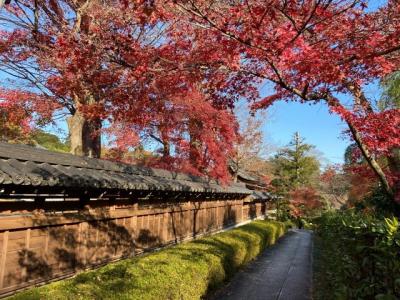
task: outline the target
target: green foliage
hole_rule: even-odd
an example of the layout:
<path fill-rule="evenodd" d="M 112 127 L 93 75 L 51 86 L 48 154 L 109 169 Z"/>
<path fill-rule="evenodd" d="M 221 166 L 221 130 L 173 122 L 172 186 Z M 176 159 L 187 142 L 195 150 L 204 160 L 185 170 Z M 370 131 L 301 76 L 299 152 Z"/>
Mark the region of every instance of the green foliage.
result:
<path fill-rule="evenodd" d="M 373 210 L 376 215 L 383 216 L 400 215 L 400 205 L 391 199 L 384 191 L 382 187 L 378 187 L 373 190 L 373 192 L 369 195 L 362 201 L 355 204 L 355 209 L 360 211 L 369 210 Z"/>
<path fill-rule="evenodd" d="M 275 170 L 274 174 L 276 178 L 271 183 L 282 193 L 287 192 L 297 187 L 304 186 L 304 185 L 308 186 L 313 184 L 319 173 L 319 161 L 312 155 L 310 155 L 310 151 L 315 148 L 314 146 L 304 143 L 304 139 L 301 138 L 297 132 L 288 146 L 281 149 L 272 160 Z"/>
<path fill-rule="evenodd" d="M 277 239 L 285 233 L 292 224 L 273 221 L 255 221 L 251 223 L 232 230 L 168 248 L 146 255 L 111 264 L 96 270 L 82 273 L 71 279 L 64 280 L 17 294 L 11 299 L 132 299 L 200 299 L 210 290 L 219 287 L 241 267 L 253 259 L 266 247 L 275 243 Z"/>
<path fill-rule="evenodd" d="M 47 149 L 52 151 L 63 152 L 69 152 L 69 147 L 68 143 L 65 143 L 60 140 L 59 137 L 53 134 L 47 133 L 41 130 L 35 130 L 31 135 L 32 140 L 34 141 L 41 146 L 42 146 Z"/>
<path fill-rule="evenodd" d="M 279 221 L 285 222 L 288 221 L 292 219 L 292 217 L 290 213 L 290 202 L 286 198 L 282 198 L 277 200 L 276 201 L 277 219 Z"/>
<path fill-rule="evenodd" d="M 317 233 L 315 243 L 315 299 L 398 299 L 400 295 L 400 232 L 399 223 L 396 218 L 379 218 L 369 215 L 356 213 L 352 211 L 332 212 L 325 214 L 317 220 Z"/>
<path fill-rule="evenodd" d="M 400 71 L 398 71 L 391 74 L 382 80 L 381 85 L 383 89 L 382 97 L 381 98 L 378 104 L 379 104 L 379 108 L 382 110 L 391 109 L 399 109 L 400 107 Z"/>
<path fill-rule="evenodd" d="M 301 221 L 303 224 L 303 228 L 309 230 L 314 230 L 315 228 L 315 224 L 314 224 L 312 219 L 301 219 Z"/>

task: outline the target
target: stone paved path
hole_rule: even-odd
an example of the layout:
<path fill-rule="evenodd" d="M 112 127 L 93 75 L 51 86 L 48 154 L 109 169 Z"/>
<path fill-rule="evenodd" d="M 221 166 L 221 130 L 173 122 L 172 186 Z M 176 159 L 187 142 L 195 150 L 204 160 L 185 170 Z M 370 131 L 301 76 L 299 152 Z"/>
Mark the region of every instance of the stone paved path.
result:
<path fill-rule="evenodd" d="M 237 274 L 226 287 L 216 293 L 211 299 L 234 300 L 293 300 L 302 300 L 311 299 L 312 269 L 312 255 L 313 239 L 312 232 L 305 230 L 296 230 L 291 231 L 276 244 L 264 251 L 258 259 L 251 263 L 242 271 Z"/>

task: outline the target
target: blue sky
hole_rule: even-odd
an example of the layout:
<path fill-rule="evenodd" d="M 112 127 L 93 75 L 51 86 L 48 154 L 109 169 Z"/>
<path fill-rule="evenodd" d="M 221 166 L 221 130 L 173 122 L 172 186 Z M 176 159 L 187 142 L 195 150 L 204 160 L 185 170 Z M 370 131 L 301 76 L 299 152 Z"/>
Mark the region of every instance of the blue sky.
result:
<path fill-rule="evenodd" d="M 327 105 L 323 103 L 311 104 L 293 102 L 277 101 L 265 111 L 261 111 L 261 114 L 256 117 L 260 120 L 263 120 L 262 130 L 264 138 L 264 148 L 267 149 L 262 156 L 270 156 L 274 154 L 278 148 L 282 147 L 288 144 L 297 130 L 307 143 L 315 146 L 315 152 L 320 159 L 323 166 L 328 164 L 339 163 L 343 163 L 344 159 L 343 155 L 346 148 L 351 142 L 342 133 L 348 127 L 337 115 L 329 113 Z M 240 120 L 247 118 L 246 109 L 246 102 L 244 101 L 239 105 L 240 109 L 237 110 L 237 114 Z M 265 84 L 260 89 L 260 94 L 263 96 L 273 93 L 271 84 Z M 342 103 L 348 103 L 347 99 L 341 96 Z M 379 86 L 375 84 L 376 88 Z M 376 89 L 370 89 L 371 91 Z"/>
<path fill-rule="evenodd" d="M 380 7 L 384 5 L 384 4 L 388 2 L 385 0 L 372 0 L 368 1 L 368 10 L 375 10 Z"/>
<path fill-rule="evenodd" d="M 342 132 L 346 127 L 344 123 L 335 115 L 330 114 L 325 104 L 310 105 L 297 103 L 278 102 L 268 109 L 266 120 L 263 126 L 264 140 L 265 144 L 280 147 L 286 145 L 290 140 L 293 135 L 297 130 L 303 138 L 304 137 L 307 143 L 315 145 L 317 150 L 322 154 L 324 160 L 323 163 L 339 163 L 343 162 L 343 158 L 344 150 L 350 142 L 342 136 Z"/>

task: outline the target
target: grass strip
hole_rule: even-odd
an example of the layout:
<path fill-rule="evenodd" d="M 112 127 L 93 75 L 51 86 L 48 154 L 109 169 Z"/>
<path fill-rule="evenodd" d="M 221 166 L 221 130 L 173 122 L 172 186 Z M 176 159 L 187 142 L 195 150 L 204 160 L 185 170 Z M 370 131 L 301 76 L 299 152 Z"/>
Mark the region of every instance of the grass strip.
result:
<path fill-rule="evenodd" d="M 30 289 L 19 293 L 9 298 L 17 300 L 42 299 L 62 300 L 67 299 L 188 299 L 200 299 L 210 291 L 219 287 L 239 269 L 253 259 L 267 247 L 274 244 L 290 227 L 289 223 L 265 220 L 258 220 L 234 229 L 171 247 L 155 252 L 109 264 L 98 269 L 81 273 L 72 278 L 59 281 L 43 286 Z"/>

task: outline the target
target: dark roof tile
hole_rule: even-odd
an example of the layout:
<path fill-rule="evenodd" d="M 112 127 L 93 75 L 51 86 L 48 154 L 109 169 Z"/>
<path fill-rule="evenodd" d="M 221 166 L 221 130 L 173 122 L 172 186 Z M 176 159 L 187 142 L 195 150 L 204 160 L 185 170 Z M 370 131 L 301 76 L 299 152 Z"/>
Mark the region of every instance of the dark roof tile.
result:
<path fill-rule="evenodd" d="M 251 194 L 250 190 L 246 189 L 244 185 L 238 183 L 227 186 L 219 185 L 216 181 L 181 173 L 172 172 L 165 170 L 141 167 L 122 163 L 76 156 L 64 153 L 57 153 L 24 145 L 16 145 L 4 143 L 0 143 L 0 184 L 24 185 L 69 188 L 114 189 L 127 190 L 162 190 L 177 191 L 223 193 Z"/>

